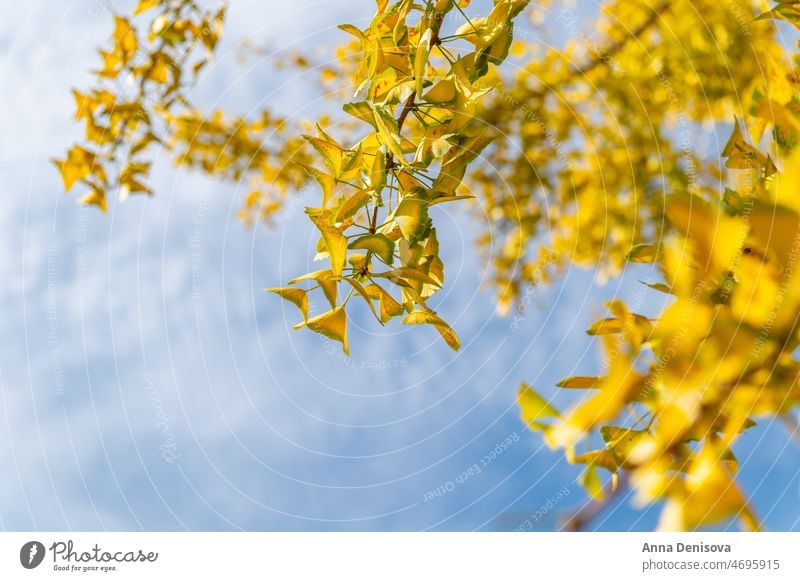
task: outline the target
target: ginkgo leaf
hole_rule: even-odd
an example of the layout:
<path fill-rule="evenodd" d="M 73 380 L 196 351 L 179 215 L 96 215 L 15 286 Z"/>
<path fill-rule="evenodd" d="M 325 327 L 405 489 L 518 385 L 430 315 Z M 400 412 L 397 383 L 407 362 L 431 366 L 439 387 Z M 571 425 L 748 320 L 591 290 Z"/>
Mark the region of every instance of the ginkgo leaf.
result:
<path fill-rule="evenodd" d="M 401 140 L 396 120 L 382 107 L 373 106 L 373 115 L 380 139 L 381 143 L 387 147 L 389 151 L 393 154 L 394 160 L 405 166 L 409 165 L 403 154 L 403 152 L 400 146 Z"/>
<path fill-rule="evenodd" d="M 590 464 L 583 472 L 579 478 L 579 482 L 593 499 L 598 502 L 602 502 L 605 497 L 605 492 L 597 471 L 596 467 Z"/>
<path fill-rule="evenodd" d="M 584 389 L 596 387 L 600 379 L 599 377 L 593 376 L 573 376 L 560 380 L 556 385 L 561 388 Z"/>
<path fill-rule="evenodd" d="M 431 206 L 443 203 L 471 200 L 475 199 L 475 196 L 469 195 L 456 195 L 452 196 L 444 195 L 440 195 L 430 199 L 428 203 L 430 207 Z"/>
<path fill-rule="evenodd" d="M 438 282 L 422 271 L 418 269 L 410 267 L 400 267 L 383 273 L 373 273 L 372 277 L 386 278 L 396 283 L 403 280 L 410 280 L 424 283 L 439 286 Z"/>
<path fill-rule="evenodd" d="M 408 314 L 402 321 L 403 324 L 410 325 L 421 325 L 426 324 L 433 325 L 440 334 L 449 347 L 455 351 L 459 350 L 461 346 L 460 340 L 457 335 L 449 325 L 439 317 L 432 312 L 419 310 L 415 310 Z"/>
<path fill-rule="evenodd" d="M 794 211 L 784 207 L 765 204 L 755 204 L 749 214 L 749 221 L 751 225 L 751 234 L 760 248 L 762 252 L 774 258 L 782 268 L 793 266 L 797 259 L 796 242 L 800 237 L 800 215 Z"/>
<path fill-rule="evenodd" d="M 75 146 L 69 150 L 65 160 L 55 160 L 54 162 L 60 170 L 65 190 L 69 191 L 73 187 L 75 183 L 89 176 L 96 165 L 96 156 L 91 152 L 79 146 Z"/>
<path fill-rule="evenodd" d="M 284 288 L 269 288 L 264 290 L 277 294 L 286 300 L 294 304 L 302 313 L 304 321 L 308 321 L 308 299 L 306 291 L 298 288 L 290 287 L 286 287 Z"/>
<path fill-rule="evenodd" d="M 414 56 L 414 72 L 416 93 L 419 95 L 423 92 L 425 76 L 430 50 L 432 35 L 431 29 L 427 29 L 421 37 Z"/>
<path fill-rule="evenodd" d="M 303 327 L 307 327 L 311 330 L 335 341 L 342 343 L 343 351 L 345 355 L 349 355 L 349 350 L 347 338 L 347 319 L 344 307 L 340 306 L 332 310 L 307 320 L 294 326 L 295 330 Z"/>
<path fill-rule="evenodd" d="M 298 166 L 302 167 L 321 187 L 323 193 L 322 202 L 322 207 L 324 210 L 327 206 L 336 183 L 336 181 L 334 177 L 313 167 L 298 162 Z"/>
<path fill-rule="evenodd" d="M 340 177 L 343 158 L 343 150 L 336 142 L 328 138 L 305 135 L 303 136 L 306 140 L 322 157 L 324 162 L 330 170 L 334 178 Z"/>
<path fill-rule="evenodd" d="M 115 49 L 127 55 L 134 53 L 138 47 L 138 41 L 136 35 L 135 30 L 127 19 L 120 16 L 115 16 L 115 29 L 113 36 L 115 43 Z"/>
<path fill-rule="evenodd" d="M 363 250 L 368 250 L 377 256 L 386 264 L 391 266 L 394 258 L 395 243 L 383 234 L 366 234 L 355 239 L 349 246 L 350 249 Z"/>
<path fill-rule="evenodd" d="M 295 278 L 289 281 L 289 284 L 295 284 L 303 281 L 314 280 L 318 282 L 322 280 L 328 279 L 334 277 L 334 273 L 329 269 L 324 269 L 305 274 Z"/>
<path fill-rule="evenodd" d="M 434 84 L 423 96 L 424 102 L 439 104 L 444 104 L 452 102 L 456 96 L 456 90 L 455 81 L 452 79 L 443 79 Z"/>
<path fill-rule="evenodd" d="M 657 450 L 655 439 L 648 430 L 639 430 L 610 426 L 603 426 L 600 430 L 600 434 L 607 447 L 615 457 L 617 464 L 624 467 L 631 463 L 635 464 L 644 460 L 647 456 Z"/>
<path fill-rule="evenodd" d="M 610 451 L 606 449 L 602 450 L 597 450 L 585 453 L 577 456 L 573 459 L 573 463 L 580 464 L 590 465 L 605 469 L 613 473 L 617 472 L 618 467 L 615 459 Z"/>
<path fill-rule="evenodd" d="M 370 174 L 370 186 L 374 193 L 375 197 L 379 200 L 383 189 L 386 184 L 386 146 L 382 146 L 375 152 Z"/>
<path fill-rule="evenodd" d="M 361 101 L 349 102 L 343 105 L 343 110 L 347 113 L 360 120 L 371 125 L 376 129 L 375 122 L 372 108 L 369 101 Z"/>
<path fill-rule="evenodd" d="M 626 257 L 628 261 L 638 263 L 651 263 L 655 261 L 656 257 L 656 247 L 649 244 L 639 244 L 632 248 Z"/>
<path fill-rule="evenodd" d="M 393 318 L 402 314 L 406 311 L 402 307 L 385 289 L 374 283 L 364 288 L 371 298 L 379 300 L 380 310 L 380 318 L 382 323 L 386 323 Z"/>
<path fill-rule="evenodd" d="M 326 223 L 323 216 L 314 220 L 315 225 L 320 231 L 324 240 L 330 258 L 331 270 L 334 276 L 341 276 L 346 259 L 348 242 L 346 237 L 336 228 Z"/>
<path fill-rule="evenodd" d="M 651 283 L 644 281 L 639 281 L 644 285 L 648 287 L 663 293 L 668 294 L 673 294 L 673 293 L 670 287 L 664 283 Z"/>
<path fill-rule="evenodd" d="M 83 204 L 97 206 L 103 213 L 107 212 L 107 199 L 104 191 L 95 187 L 91 187 L 90 192 L 81 198 L 80 202 Z"/>
<path fill-rule="evenodd" d="M 158 6 L 164 0 L 140 0 L 135 10 L 134 11 L 134 15 L 137 15 L 147 11 Z"/>
<path fill-rule="evenodd" d="M 354 289 L 364 300 L 372 313 L 379 322 L 383 325 L 383 320 L 378 314 L 372 302 L 372 298 L 362 285 L 358 281 L 353 278 L 349 277 L 344 277 L 344 280 L 351 284 Z"/>
<path fill-rule="evenodd" d="M 695 251 L 699 266 L 705 271 L 720 271 L 728 269 L 739 254 L 747 233 L 747 227 L 737 218 L 729 217 L 700 198 L 694 195 L 674 194 L 668 197 L 666 205 L 666 214 L 672 224 L 687 237 Z"/>
<path fill-rule="evenodd" d="M 356 191 L 344 199 L 336 212 L 336 222 L 341 223 L 355 214 L 370 201 L 371 197 L 372 189 L 369 188 Z"/>
<path fill-rule="evenodd" d="M 521 411 L 521 417 L 525 424 L 533 429 L 543 429 L 547 428 L 547 424 L 542 424 L 540 420 L 551 418 L 558 418 L 561 414 L 546 400 L 527 384 L 521 383 L 517 396 L 517 401 Z"/>
<path fill-rule="evenodd" d="M 406 196 L 399 204 L 394 213 L 394 220 L 398 224 L 405 239 L 411 242 L 417 240 L 428 226 L 429 221 L 428 208 L 428 204 L 426 200 L 416 197 Z"/>

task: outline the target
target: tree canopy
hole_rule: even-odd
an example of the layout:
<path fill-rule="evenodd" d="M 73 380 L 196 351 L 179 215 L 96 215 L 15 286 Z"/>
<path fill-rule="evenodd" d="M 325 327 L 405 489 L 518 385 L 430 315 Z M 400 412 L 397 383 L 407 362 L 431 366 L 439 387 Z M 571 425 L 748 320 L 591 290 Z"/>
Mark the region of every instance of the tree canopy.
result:
<path fill-rule="evenodd" d="M 266 109 L 248 118 L 198 108 L 189 99 L 190 88 L 212 59 L 224 27 L 225 8 L 187 0 L 142 0 L 131 15 L 115 15 L 110 43 L 102 49 L 94 86 L 75 89 L 76 119 L 85 124 L 86 136 L 56 161 L 66 190 L 82 189 L 82 201 L 102 209 L 133 194 L 153 194 L 147 180 L 153 157 L 167 151 L 176 161 L 216 178 L 251 183 L 238 216 L 247 225 L 268 221 L 280 225 L 280 210 L 289 194 L 315 182 L 319 196 L 305 214 L 319 237 L 315 256 L 324 266 L 268 289 L 299 308 L 298 325 L 348 346 L 348 303 L 363 300 L 379 324 L 432 325 L 452 350 L 461 347 L 457 333 L 427 302 L 446 282 L 432 206 L 447 203 L 489 217 L 475 241 L 491 268 L 499 310 L 509 312 L 531 285 L 547 285 L 572 265 L 596 268 L 607 278 L 618 276 L 629 263 L 652 263 L 662 280 L 647 283 L 647 292 L 670 295 L 658 318 L 646 317 L 619 299 L 605 304 L 609 314 L 586 331 L 599 339 L 605 362 L 594 376 L 566 377 L 557 387 L 586 392 L 575 407 L 560 412 L 527 383 L 517 393 L 523 421 L 572 462 L 585 466 L 579 481 L 598 502 L 629 484 L 642 505 L 663 501 L 661 529 L 693 529 L 736 518 L 745 529 L 760 529 L 759 520 L 735 479 L 739 466 L 732 447 L 760 417 L 787 420 L 798 402 L 800 275 L 795 267 L 800 244 L 798 56 L 783 46 L 792 26 L 800 29 L 800 2 L 645 0 L 604 2 L 589 35 L 579 13 L 547 1 L 501 0 L 469 7 L 469 0 L 377 0 L 374 18 L 365 28 L 343 23 L 333 60 L 318 67 L 324 82 L 333 87 L 330 108 L 342 113 L 296 123 Z M 319 294 L 330 308 L 320 314 L 309 312 L 309 295 Z M 313 67 L 311 56 L 297 55 L 291 66 Z M 718 132 L 729 136 L 718 156 Z"/>

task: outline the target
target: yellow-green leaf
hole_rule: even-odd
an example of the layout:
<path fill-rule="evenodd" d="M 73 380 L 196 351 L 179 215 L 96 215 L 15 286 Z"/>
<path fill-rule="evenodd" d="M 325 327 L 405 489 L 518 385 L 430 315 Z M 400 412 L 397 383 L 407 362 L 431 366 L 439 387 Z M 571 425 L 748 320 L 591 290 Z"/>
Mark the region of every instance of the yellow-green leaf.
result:
<path fill-rule="evenodd" d="M 349 246 L 350 249 L 359 250 L 368 250 L 377 256 L 385 263 L 391 266 L 393 260 L 395 243 L 383 234 L 366 234 L 354 240 Z"/>
<path fill-rule="evenodd" d="M 630 262 L 639 263 L 651 263 L 655 261 L 656 255 L 656 247 L 648 244 L 641 244 L 633 247 L 628 253 L 627 258 Z"/>
<path fill-rule="evenodd" d="M 406 196 L 400 203 L 396 209 L 394 215 L 394 219 L 397 223 L 403 235 L 403 238 L 410 242 L 414 241 L 420 237 L 428 225 L 429 218 L 427 201 L 416 197 Z"/>

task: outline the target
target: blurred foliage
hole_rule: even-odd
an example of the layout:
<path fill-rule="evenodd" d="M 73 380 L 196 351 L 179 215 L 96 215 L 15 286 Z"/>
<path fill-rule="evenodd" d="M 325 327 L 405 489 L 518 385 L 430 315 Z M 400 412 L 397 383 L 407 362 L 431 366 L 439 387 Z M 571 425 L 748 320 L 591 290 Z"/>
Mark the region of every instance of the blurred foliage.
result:
<path fill-rule="evenodd" d="M 735 518 L 747 529 L 759 529 L 759 521 L 735 479 L 739 466 L 732 447 L 758 417 L 786 417 L 798 403 L 797 314 L 800 310 L 800 282 L 795 266 L 800 239 L 798 79 L 794 60 L 779 43 L 775 21 L 800 24 L 800 2 L 646 0 L 606 1 L 595 18 L 548 1 L 494 0 L 491 4 L 449 0 L 377 0 L 377 13 L 366 28 L 342 24 L 342 41 L 332 61 L 317 65 L 311 56 L 293 52 L 277 65 L 317 70 L 331 100 L 343 100 L 343 118 L 290 122 L 267 109 L 248 119 L 218 111 L 204 112 L 188 102 L 188 89 L 212 57 L 220 37 L 225 10 L 208 11 L 189 0 L 143 0 L 132 18 L 116 16 L 111 48 L 104 50 L 95 88 L 76 93 L 77 118 L 86 123 L 86 138 L 57 161 L 67 191 L 80 183 L 88 192 L 82 200 L 106 210 L 109 194 L 151 193 L 145 181 L 158 145 L 171 152 L 175 160 L 216 177 L 252 183 L 239 216 L 247 224 L 276 219 L 287 194 L 315 182 L 322 195 L 306 212 L 319 237 L 315 256 L 326 266 L 271 290 L 299 308 L 302 326 L 340 342 L 347 353 L 348 301 L 363 300 L 381 325 L 399 316 L 405 325 L 432 325 L 453 350 L 461 346 L 455 331 L 426 303 L 446 281 L 431 206 L 449 202 L 472 207 L 484 226 L 476 241 L 490 263 L 500 311 L 507 312 L 531 285 L 547 284 L 570 264 L 596 268 L 601 278 L 617 276 L 628 263 L 652 263 L 663 276 L 648 292 L 670 294 L 667 308 L 656 318 L 645 317 L 617 299 L 606 304 L 610 315 L 587 330 L 602 341 L 604 364 L 596 376 L 566 377 L 558 387 L 587 392 L 578 405 L 561 413 L 527 384 L 519 390 L 524 422 L 585 469 L 579 480 L 598 502 L 627 481 L 641 504 L 664 501 L 661 529 L 693 529 Z M 330 309 L 320 314 L 309 313 L 309 294 L 320 292 Z M 719 127 L 733 128 L 720 158 L 715 138 Z"/>

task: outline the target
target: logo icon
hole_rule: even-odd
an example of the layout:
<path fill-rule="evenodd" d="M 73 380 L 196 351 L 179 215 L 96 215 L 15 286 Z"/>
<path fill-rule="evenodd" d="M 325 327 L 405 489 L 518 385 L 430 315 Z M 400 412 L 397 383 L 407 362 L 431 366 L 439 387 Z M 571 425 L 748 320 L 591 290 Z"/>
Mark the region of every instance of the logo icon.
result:
<path fill-rule="evenodd" d="M 45 556 L 45 548 L 43 544 L 37 541 L 30 541 L 23 545 L 20 551 L 20 561 L 23 567 L 27 569 L 33 569 L 40 565 Z"/>

